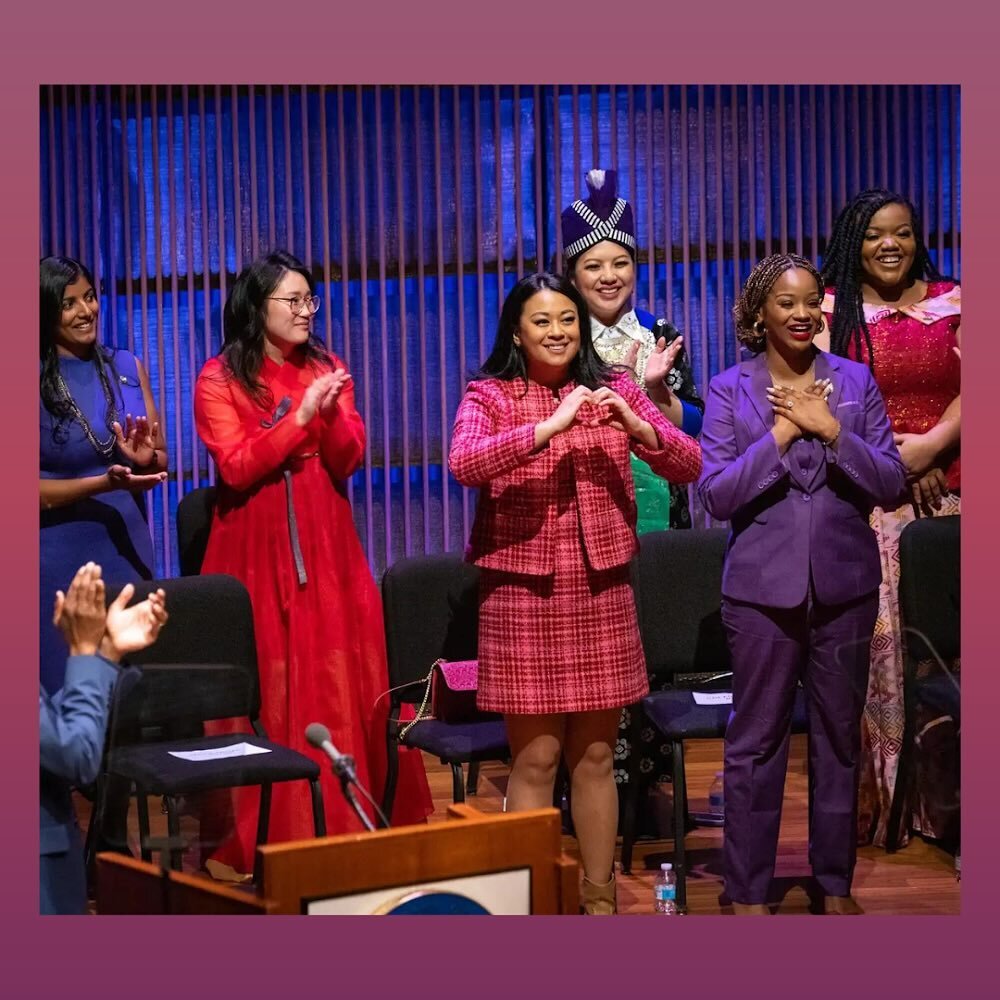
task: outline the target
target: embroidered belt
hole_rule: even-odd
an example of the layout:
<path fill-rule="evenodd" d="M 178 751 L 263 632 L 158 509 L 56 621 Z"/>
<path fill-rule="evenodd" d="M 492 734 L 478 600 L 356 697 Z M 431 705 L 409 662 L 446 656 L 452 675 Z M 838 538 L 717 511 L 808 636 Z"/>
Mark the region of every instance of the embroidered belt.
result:
<path fill-rule="evenodd" d="M 287 514 L 290 542 L 298 581 L 301 586 L 307 583 L 307 575 L 301 550 L 293 497 L 292 471 L 291 464 L 300 463 L 319 456 L 319 451 L 303 455 L 291 456 L 282 470 L 286 491 Z"/>

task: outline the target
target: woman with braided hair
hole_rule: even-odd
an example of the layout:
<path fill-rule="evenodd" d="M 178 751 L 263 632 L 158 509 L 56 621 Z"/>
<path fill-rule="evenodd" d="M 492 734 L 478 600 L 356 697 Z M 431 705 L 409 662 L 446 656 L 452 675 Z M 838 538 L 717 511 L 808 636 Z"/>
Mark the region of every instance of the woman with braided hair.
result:
<path fill-rule="evenodd" d="M 821 278 L 813 265 L 796 254 L 765 257 L 753 270 L 734 309 L 738 337 L 754 356 L 717 375 L 710 384 L 702 434 L 703 470 L 697 491 L 706 511 L 732 525 L 722 577 L 722 615 L 733 660 L 733 708 L 725 738 L 725 812 L 724 859 L 726 890 L 737 914 L 766 914 L 776 853 L 796 685 L 803 684 L 809 723 L 810 803 L 809 861 L 825 897 L 825 913 L 860 913 L 850 894 L 856 851 L 856 812 L 861 720 L 881 573 L 877 548 L 867 520 L 873 505 L 889 503 L 904 487 L 905 475 L 878 389 L 867 366 L 816 350 L 814 339 L 823 326 Z"/>
<path fill-rule="evenodd" d="M 903 659 L 897 591 L 899 576 L 898 545 L 901 529 L 916 517 L 960 513 L 960 364 L 958 356 L 961 315 L 960 285 L 938 273 L 923 242 L 919 216 L 907 197 L 881 188 L 860 192 L 838 215 L 824 258 L 823 276 L 827 291 L 823 306 L 829 322 L 829 348 L 833 354 L 859 360 L 870 367 L 883 395 L 896 442 L 907 471 L 908 490 L 892 502 L 873 511 L 871 521 L 882 555 L 883 575 L 863 730 L 865 759 L 860 793 L 859 838 L 884 846 L 903 730 Z M 954 792 L 924 785 L 913 811 L 913 828 L 932 837 L 954 836 L 950 821 L 958 810 L 935 810 L 930 803 L 951 798 Z M 907 823 L 900 834 L 905 841 Z"/>

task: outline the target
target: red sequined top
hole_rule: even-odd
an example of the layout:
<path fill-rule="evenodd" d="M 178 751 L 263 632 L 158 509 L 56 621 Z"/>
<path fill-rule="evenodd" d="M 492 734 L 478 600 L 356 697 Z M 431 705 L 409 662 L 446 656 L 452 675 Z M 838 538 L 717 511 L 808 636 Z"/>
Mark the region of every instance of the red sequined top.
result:
<path fill-rule="evenodd" d="M 874 355 L 874 376 L 884 399 L 894 433 L 924 433 L 937 424 L 946 408 L 960 392 L 960 362 L 952 349 L 957 344 L 956 333 L 961 321 L 960 285 L 949 281 L 929 282 L 924 299 L 901 308 L 864 303 L 863 308 Z M 960 490 L 960 456 L 956 454 L 945 469 L 949 490 Z M 834 299 L 833 290 L 828 288 L 822 305 L 829 326 L 832 321 Z M 869 357 L 866 344 L 859 358 L 852 342 L 848 357 L 868 363 Z"/>

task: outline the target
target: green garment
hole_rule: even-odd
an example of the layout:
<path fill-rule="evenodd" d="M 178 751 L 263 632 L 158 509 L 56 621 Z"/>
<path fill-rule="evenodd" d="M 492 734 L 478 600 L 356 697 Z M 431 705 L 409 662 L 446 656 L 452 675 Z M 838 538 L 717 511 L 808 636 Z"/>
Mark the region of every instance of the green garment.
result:
<path fill-rule="evenodd" d="M 631 454 L 631 465 L 635 488 L 637 508 L 637 534 L 642 534 L 653 531 L 666 530 L 670 527 L 670 489 L 667 481 L 653 472 L 649 465 Z"/>

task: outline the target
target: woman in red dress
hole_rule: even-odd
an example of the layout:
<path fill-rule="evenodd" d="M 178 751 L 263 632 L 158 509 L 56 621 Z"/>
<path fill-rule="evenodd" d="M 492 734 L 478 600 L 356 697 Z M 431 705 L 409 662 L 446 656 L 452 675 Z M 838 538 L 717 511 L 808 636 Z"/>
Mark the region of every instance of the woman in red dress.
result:
<path fill-rule="evenodd" d="M 829 328 L 829 351 L 869 364 L 883 397 L 898 448 L 909 475 L 908 491 L 894 508 L 875 508 L 870 520 L 882 553 L 883 575 L 878 618 L 872 646 L 868 696 L 864 719 L 864 754 L 859 805 L 859 839 L 884 846 L 889 808 L 895 785 L 903 727 L 903 647 L 898 599 L 899 567 L 898 547 L 901 530 L 914 518 L 960 513 L 960 433 L 961 413 L 959 345 L 961 317 L 960 285 L 939 275 L 922 240 L 919 217 L 907 197 L 881 188 L 859 193 L 838 215 L 825 256 L 823 276 L 827 291 L 823 306 Z M 956 836 L 957 801 L 953 777 L 917 745 L 917 756 L 918 792 L 912 818 L 914 829 L 933 837 Z M 922 743 L 929 744 L 946 731 L 938 725 Z M 957 758 L 957 748 L 942 747 L 948 757 Z M 908 835 L 903 824 L 901 844 Z"/>
<path fill-rule="evenodd" d="M 385 719 L 376 714 L 376 701 L 388 686 L 381 603 L 356 533 L 344 483 L 364 459 L 365 429 L 355 408 L 352 381 L 342 362 L 314 340 L 310 325 L 319 305 L 310 273 L 297 259 L 282 251 L 251 263 L 237 278 L 224 310 L 224 348 L 200 372 L 194 395 L 197 430 L 216 462 L 220 478 L 217 503 L 202 572 L 231 574 L 245 583 L 252 600 L 262 699 L 262 720 L 270 737 L 321 761 L 328 833 L 361 829 L 322 756 L 306 744 L 303 730 L 314 720 L 327 725 L 338 748 L 355 756 L 359 781 L 379 800 L 385 773 Z M 235 826 L 212 859 L 243 873 L 252 871 L 259 791 L 235 789 L 233 793 Z M 276 841 L 312 837 L 313 827 L 308 788 L 300 781 L 274 786 L 269 840 Z M 400 794 L 392 820 L 396 823 L 423 821 L 432 807 L 420 756 L 403 750 L 400 761 Z"/>
<path fill-rule="evenodd" d="M 624 370 L 618 375 L 600 360 L 592 345 L 587 305 L 570 280 L 542 273 L 522 279 L 505 300 L 492 352 L 458 408 L 450 455 L 450 468 L 460 483 L 481 488 L 469 558 L 480 567 L 479 707 L 504 714 L 513 760 L 506 800 L 510 811 L 550 806 L 559 760 L 564 754 L 571 779 L 573 817 L 584 869 L 583 897 L 585 913 L 615 913 L 614 856 L 618 803 L 612 767 L 620 710 L 649 692 L 629 574 L 629 562 L 637 548 L 635 494 L 629 462 L 630 448 L 658 474 L 682 484 L 696 480 L 702 466 L 699 445 L 666 419 Z"/>

